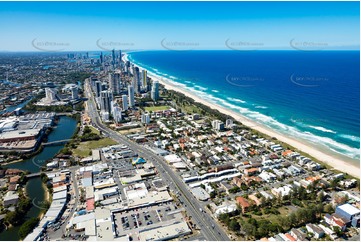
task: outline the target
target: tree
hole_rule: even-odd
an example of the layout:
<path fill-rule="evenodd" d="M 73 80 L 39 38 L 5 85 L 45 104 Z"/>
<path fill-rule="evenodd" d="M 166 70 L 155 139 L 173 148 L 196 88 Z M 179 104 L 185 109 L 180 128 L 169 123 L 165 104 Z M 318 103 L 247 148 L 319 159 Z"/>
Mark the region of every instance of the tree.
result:
<path fill-rule="evenodd" d="M 25 214 L 31 206 L 31 200 L 28 198 L 23 197 L 23 198 L 20 199 L 17 205 L 17 210 L 21 213 Z"/>
<path fill-rule="evenodd" d="M 256 232 L 256 226 L 252 224 L 248 223 L 243 223 L 242 226 L 242 230 L 246 233 L 247 237 L 254 236 L 255 238 Z"/>
<path fill-rule="evenodd" d="M 278 219 L 279 222 L 281 227 L 285 230 L 288 230 L 289 229 L 291 225 L 290 220 L 286 217 L 280 216 Z"/>
<path fill-rule="evenodd" d="M 291 226 L 293 225 L 297 225 L 297 219 L 295 214 L 293 213 L 291 213 L 288 218 L 289 222 Z"/>
<path fill-rule="evenodd" d="M 9 224 L 16 225 L 21 222 L 19 221 L 21 216 L 20 215 L 17 211 L 11 211 L 13 212 L 8 212 L 5 217 L 5 221 Z"/>
<path fill-rule="evenodd" d="M 38 218 L 31 218 L 23 224 L 21 226 L 19 230 L 19 235 L 21 239 L 24 239 L 35 227 L 38 224 L 39 220 Z"/>
<path fill-rule="evenodd" d="M 216 191 L 212 191 L 210 194 L 210 198 L 212 198 L 212 199 L 216 197 L 217 194 Z"/>
<path fill-rule="evenodd" d="M 240 230 L 240 226 L 238 222 L 234 219 L 232 219 L 229 224 L 229 228 L 233 231 L 238 231 Z"/>
<path fill-rule="evenodd" d="M 318 193 L 317 200 L 319 202 L 323 202 L 325 196 L 323 191 L 321 191 Z"/>
<path fill-rule="evenodd" d="M 333 226 L 333 231 L 338 235 L 336 236 L 340 236 L 338 237 L 342 236 L 342 233 L 341 229 L 337 226 Z"/>
<path fill-rule="evenodd" d="M 324 211 L 325 212 L 331 214 L 335 211 L 334 210 L 331 204 L 326 204 L 323 209 Z"/>
<path fill-rule="evenodd" d="M 240 191 L 240 188 L 237 186 L 235 186 L 230 189 L 229 190 L 230 193 L 236 193 Z"/>

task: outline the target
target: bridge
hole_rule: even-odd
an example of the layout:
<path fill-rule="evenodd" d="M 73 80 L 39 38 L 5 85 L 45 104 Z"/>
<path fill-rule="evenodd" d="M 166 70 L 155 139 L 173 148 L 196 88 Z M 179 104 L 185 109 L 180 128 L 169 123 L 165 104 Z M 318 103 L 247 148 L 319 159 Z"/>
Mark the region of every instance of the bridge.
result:
<path fill-rule="evenodd" d="M 31 178 L 38 177 L 40 176 L 42 172 L 37 172 L 39 173 L 31 173 L 26 175 L 27 178 Z"/>
<path fill-rule="evenodd" d="M 48 142 L 42 144 L 43 146 L 47 146 L 58 145 L 65 144 L 71 140 L 72 139 L 63 139 L 65 140 L 60 140 Z"/>

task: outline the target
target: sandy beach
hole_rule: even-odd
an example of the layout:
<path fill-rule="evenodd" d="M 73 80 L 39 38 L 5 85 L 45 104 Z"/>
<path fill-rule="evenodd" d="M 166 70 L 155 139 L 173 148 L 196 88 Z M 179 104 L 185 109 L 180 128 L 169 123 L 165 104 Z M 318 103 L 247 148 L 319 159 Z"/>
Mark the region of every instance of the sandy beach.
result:
<path fill-rule="evenodd" d="M 324 152 L 314 148 L 310 145 L 286 136 L 275 131 L 267 127 L 261 125 L 245 117 L 240 114 L 235 112 L 216 104 L 206 101 L 191 92 L 180 87 L 176 86 L 169 82 L 164 78 L 154 74 L 148 70 L 148 76 L 154 80 L 157 80 L 169 90 L 173 90 L 184 94 L 198 102 L 208 106 L 232 117 L 246 126 L 272 137 L 274 137 L 281 141 L 290 145 L 331 166 L 338 170 L 358 178 L 360 177 L 360 167 L 355 164 L 352 164 L 332 155 L 327 154 Z M 123 57 L 124 62 L 128 60 L 127 53 Z M 139 66 L 138 66 L 140 70 L 145 69 Z M 133 64 L 137 66 L 134 62 Z"/>

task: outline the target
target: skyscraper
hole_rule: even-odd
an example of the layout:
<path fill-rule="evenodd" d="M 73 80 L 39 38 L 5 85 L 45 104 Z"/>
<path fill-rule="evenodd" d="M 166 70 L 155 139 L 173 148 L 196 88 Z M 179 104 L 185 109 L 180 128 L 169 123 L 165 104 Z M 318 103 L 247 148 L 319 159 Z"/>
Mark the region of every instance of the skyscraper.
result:
<path fill-rule="evenodd" d="M 140 93 L 140 76 L 139 69 L 138 67 L 134 67 L 133 72 L 133 86 L 135 93 Z"/>
<path fill-rule="evenodd" d="M 101 85 L 101 91 L 108 90 L 108 84 L 104 82 L 102 82 Z"/>
<path fill-rule="evenodd" d="M 120 80 L 121 76 L 120 73 L 116 72 L 117 73 L 109 73 L 109 86 L 113 94 L 115 95 L 119 94 L 121 90 L 120 89 Z"/>
<path fill-rule="evenodd" d="M 132 85 L 128 85 L 128 90 L 129 106 L 132 108 L 136 107 L 135 106 L 134 93 L 134 89 Z"/>
<path fill-rule="evenodd" d="M 115 51 L 113 48 L 112 53 L 112 64 L 114 70 L 115 62 Z"/>
<path fill-rule="evenodd" d="M 129 77 L 130 75 L 130 62 L 128 61 L 126 61 L 125 66 L 125 70 L 127 73 Z"/>
<path fill-rule="evenodd" d="M 103 61 L 103 53 L 101 51 L 100 56 L 100 62 L 102 65 Z"/>
<path fill-rule="evenodd" d="M 123 111 L 128 110 L 128 96 L 126 95 L 122 95 L 122 109 L 125 110 Z"/>
<path fill-rule="evenodd" d="M 100 96 L 100 103 L 101 111 L 104 112 L 108 112 L 110 115 L 111 111 L 111 107 L 112 95 L 111 91 L 107 90 L 103 91 L 101 91 Z"/>
<path fill-rule="evenodd" d="M 150 114 L 148 113 L 143 113 L 141 117 L 141 122 L 144 124 L 149 124 L 150 122 Z"/>
<path fill-rule="evenodd" d="M 102 90 L 102 85 L 101 81 L 96 81 L 95 84 L 95 91 L 96 97 L 100 97 L 100 93 Z"/>
<path fill-rule="evenodd" d="M 159 98 L 159 83 L 156 79 L 155 81 L 153 81 L 151 93 L 151 97 L 153 101 L 157 101 Z"/>
<path fill-rule="evenodd" d="M 121 122 L 122 118 L 121 108 L 118 106 L 114 106 L 113 109 L 113 118 L 116 123 L 117 123 Z"/>
<path fill-rule="evenodd" d="M 92 76 L 90 80 L 91 80 L 91 85 L 94 91 L 95 86 L 95 82 L 99 80 L 98 79 L 96 76 Z"/>
<path fill-rule="evenodd" d="M 146 70 L 142 70 L 142 87 L 146 92 L 148 91 L 147 88 L 148 88 L 147 81 L 147 72 Z"/>

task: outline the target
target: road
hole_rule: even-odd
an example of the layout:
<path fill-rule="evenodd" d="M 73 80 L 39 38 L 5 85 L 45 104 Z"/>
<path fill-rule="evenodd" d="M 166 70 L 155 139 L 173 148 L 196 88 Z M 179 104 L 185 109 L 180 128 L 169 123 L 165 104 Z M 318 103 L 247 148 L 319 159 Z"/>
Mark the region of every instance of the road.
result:
<path fill-rule="evenodd" d="M 88 114 L 91 118 L 93 125 L 111 138 L 120 143 L 127 145 L 131 149 L 137 151 L 138 154 L 151 160 L 164 179 L 169 184 L 170 190 L 179 191 L 179 199 L 184 205 L 189 216 L 192 216 L 192 218 L 207 240 L 218 241 L 229 241 L 230 239 L 224 231 L 213 218 L 208 213 L 204 212 L 204 208 L 202 206 L 189 190 L 185 183 L 181 179 L 166 163 L 163 158 L 156 155 L 152 152 L 142 146 L 132 142 L 119 133 L 112 130 L 103 124 L 99 116 L 88 79 L 85 82 L 85 94 L 88 99 L 86 107 L 87 107 Z"/>

